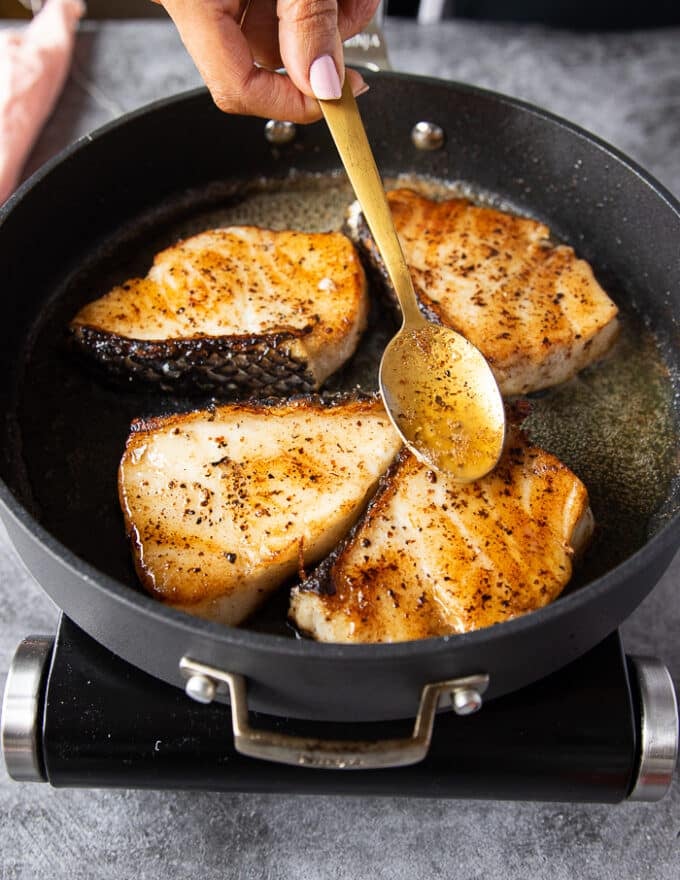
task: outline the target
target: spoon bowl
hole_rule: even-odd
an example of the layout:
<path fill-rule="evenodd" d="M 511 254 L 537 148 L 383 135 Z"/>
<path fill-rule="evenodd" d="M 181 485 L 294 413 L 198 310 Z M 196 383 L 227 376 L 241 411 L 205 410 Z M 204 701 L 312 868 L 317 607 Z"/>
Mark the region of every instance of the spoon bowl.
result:
<path fill-rule="evenodd" d="M 420 460 L 437 470 L 445 471 L 456 481 L 469 482 L 480 478 L 494 468 L 502 452 L 504 437 L 504 408 L 497 384 L 490 370 L 479 363 L 480 352 L 461 335 L 438 324 L 424 320 L 419 324 L 404 324 L 385 349 L 380 366 L 380 388 L 389 416 L 407 445 Z"/>
<path fill-rule="evenodd" d="M 340 99 L 319 101 L 330 131 L 399 301 L 403 318 L 402 328 L 384 350 L 380 367 L 380 389 L 387 412 L 404 442 L 419 459 L 435 469 L 444 471 L 457 481 L 468 482 L 481 478 L 495 466 L 502 452 L 505 432 L 505 417 L 502 399 L 493 373 L 480 351 L 462 335 L 451 329 L 427 320 L 421 311 L 397 235 L 383 186 L 352 91 L 346 78 Z"/>

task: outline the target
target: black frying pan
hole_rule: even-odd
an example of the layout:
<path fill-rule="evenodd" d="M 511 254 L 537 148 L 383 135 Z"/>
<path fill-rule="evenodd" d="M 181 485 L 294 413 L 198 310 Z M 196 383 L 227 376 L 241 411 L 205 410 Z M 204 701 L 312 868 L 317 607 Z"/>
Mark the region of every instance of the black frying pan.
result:
<path fill-rule="evenodd" d="M 249 629 L 224 628 L 171 610 L 138 591 L 116 499 L 115 474 L 131 417 L 197 403 L 119 391 L 90 378 L 62 349 L 62 327 L 78 306 L 115 282 L 146 269 L 152 254 L 184 229 L 237 198 L 242 183 L 264 177 L 286 181 L 291 169 L 315 174 L 338 170 L 339 162 L 323 123 L 300 129 L 293 143 L 275 147 L 265 139 L 262 120 L 223 116 L 202 90 L 164 101 L 125 117 L 72 147 L 36 175 L 0 212 L 0 273 L 3 301 L 14 315 L 0 327 L 2 433 L 0 438 L 1 514 L 20 553 L 42 586 L 70 617 L 105 646 L 155 676 L 180 685 L 179 660 L 184 654 L 247 678 L 249 706 L 272 714 L 322 719 L 374 720 L 413 716 L 424 684 L 462 675 L 489 673 L 491 697 L 519 688 L 577 657 L 619 625 L 655 584 L 679 547 L 678 484 L 675 460 L 677 413 L 669 401 L 677 388 L 680 279 L 680 209 L 672 197 L 631 162 L 577 128 L 522 103 L 466 86 L 394 74 L 370 75 L 371 89 L 361 105 L 382 174 L 415 173 L 464 182 L 550 224 L 558 238 L 574 245 L 622 307 L 633 335 L 654 331 L 650 357 L 663 364 L 661 382 L 667 391 L 665 445 L 651 500 L 595 486 L 596 513 L 609 530 L 573 588 L 549 607 L 510 622 L 462 636 L 393 645 L 335 646 Z M 430 152 L 415 149 L 410 138 L 412 126 L 421 120 L 439 122 L 446 134 L 444 148 Z M 632 437 L 650 414 L 642 412 L 629 424 Z M 637 483 L 634 467 L 625 483 Z"/>

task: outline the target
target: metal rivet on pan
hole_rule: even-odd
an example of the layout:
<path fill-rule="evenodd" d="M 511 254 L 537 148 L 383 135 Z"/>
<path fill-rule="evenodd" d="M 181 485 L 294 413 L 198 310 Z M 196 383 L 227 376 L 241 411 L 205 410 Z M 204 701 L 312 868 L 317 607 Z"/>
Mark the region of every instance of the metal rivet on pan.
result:
<path fill-rule="evenodd" d="M 478 711 L 482 705 L 482 698 L 479 692 L 473 688 L 461 688 L 453 691 L 451 695 L 452 708 L 457 715 L 469 715 Z"/>
<path fill-rule="evenodd" d="M 414 126 L 411 133 L 411 139 L 416 148 L 423 150 L 435 150 L 441 148 L 444 142 L 444 132 L 442 128 L 434 123 L 421 121 Z"/>
<path fill-rule="evenodd" d="M 215 696 L 216 690 L 216 684 L 212 679 L 207 676 L 199 674 L 194 674 L 188 679 L 185 685 L 185 691 L 188 696 L 200 703 L 207 704 L 211 703 Z"/>
<path fill-rule="evenodd" d="M 283 145 L 291 142 L 296 137 L 296 127 L 294 123 L 286 121 L 279 121 L 271 119 L 265 124 L 265 136 L 268 142 L 277 145 Z"/>

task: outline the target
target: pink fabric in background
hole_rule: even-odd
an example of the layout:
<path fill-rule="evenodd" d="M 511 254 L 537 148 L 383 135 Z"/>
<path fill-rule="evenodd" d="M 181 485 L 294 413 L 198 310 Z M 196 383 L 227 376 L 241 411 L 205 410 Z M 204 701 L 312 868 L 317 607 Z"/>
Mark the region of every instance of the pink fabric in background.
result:
<path fill-rule="evenodd" d="M 15 188 L 28 155 L 60 93 L 67 75 L 72 53 L 76 26 L 85 11 L 84 3 L 79 0 L 48 0 L 42 10 L 24 29 L 0 30 L 0 205 L 8 198 Z"/>

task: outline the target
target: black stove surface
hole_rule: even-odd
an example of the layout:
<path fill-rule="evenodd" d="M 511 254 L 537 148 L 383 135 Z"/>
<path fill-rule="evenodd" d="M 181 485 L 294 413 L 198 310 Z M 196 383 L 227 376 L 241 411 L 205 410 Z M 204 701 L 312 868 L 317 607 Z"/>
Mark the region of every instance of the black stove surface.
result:
<path fill-rule="evenodd" d="M 630 791 L 639 757 L 636 697 L 618 633 L 614 633 L 579 660 L 521 691 L 487 702 L 477 714 L 463 717 L 445 711 L 437 716 L 430 750 L 425 761 L 410 767 L 374 770 L 332 770 L 285 766 L 241 756 L 234 747 L 229 708 L 221 703 L 200 705 L 175 688 L 147 675 L 109 652 L 63 616 L 58 631 L 45 690 L 42 743 L 45 777 L 55 786 L 196 789 L 250 792 L 270 792 L 612 802 L 622 801 Z M 370 739 L 409 735 L 414 720 L 400 722 L 327 724 L 250 714 L 253 726 L 324 738 Z"/>

